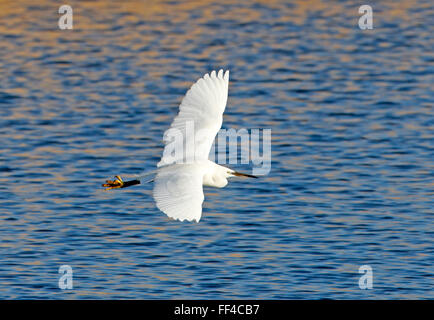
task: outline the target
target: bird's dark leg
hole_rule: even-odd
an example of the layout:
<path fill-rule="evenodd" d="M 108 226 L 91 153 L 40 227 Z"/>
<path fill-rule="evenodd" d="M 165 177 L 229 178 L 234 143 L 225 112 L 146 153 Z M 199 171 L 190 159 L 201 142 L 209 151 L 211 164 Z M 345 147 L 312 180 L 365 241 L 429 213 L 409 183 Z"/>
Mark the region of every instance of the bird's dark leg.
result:
<path fill-rule="evenodd" d="M 106 183 L 101 185 L 107 188 L 104 190 L 109 190 L 117 188 L 123 188 L 128 187 L 134 185 L 140 184 L 140 180 L 134 179 L 135 180 L 126 181 L 124 182 L 120 176 L 115 176 L 115 180 L 106 180 Z"/>

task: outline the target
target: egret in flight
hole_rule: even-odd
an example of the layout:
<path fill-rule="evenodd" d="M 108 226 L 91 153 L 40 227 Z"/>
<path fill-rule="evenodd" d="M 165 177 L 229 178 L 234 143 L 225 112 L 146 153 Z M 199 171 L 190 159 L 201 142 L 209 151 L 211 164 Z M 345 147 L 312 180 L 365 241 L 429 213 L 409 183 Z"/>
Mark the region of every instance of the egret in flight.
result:
<path fill-rule="evenodd" d="M 188 90 L 179 107 L 179 112 L 173 121 L 170 128 L 164 133 L 165 146 L 161 160 L 157 165 L 157 170 L 137 177 L 133 180 L 125 181 L 119 176 L 115 176 L 115 180 L 107 180 L 103 186 L 107 190 L 140 184 L 143 179 L 151 174 L 156 174 L 152 180 L 145 182 L 154 182 L 153 195 L 157 207 L 169 217 L 182 221 L 186 220 L 199 222 L 202 211 L 202 204 L 204 200 L 203 186 L 222 188 L 228 184 L 228 178 L 235 176 L 258 178 L 255 176 L 238 172 L 209 160 L 209 154 L 214 140 L 222 124 L 222 119 L 228 97 L 229 71 L 220 70 L 218 74 L 214 71 L 202 77 Z M 173 150 L 183 150 L 173 156 Z"/>

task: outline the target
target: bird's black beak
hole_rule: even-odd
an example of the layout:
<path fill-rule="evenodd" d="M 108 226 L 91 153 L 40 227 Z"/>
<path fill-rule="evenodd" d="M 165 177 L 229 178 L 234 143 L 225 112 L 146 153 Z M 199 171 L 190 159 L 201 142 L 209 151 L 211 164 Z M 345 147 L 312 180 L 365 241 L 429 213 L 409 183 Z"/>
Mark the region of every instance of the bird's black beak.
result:
<path fill-rule="evenodd" d="M 233 174 L 235 176 L 240 176 L 254 178 L 259 178 L 256 176 L 247 174 L 238 172 L 233 172 L 230 174 Z"/>

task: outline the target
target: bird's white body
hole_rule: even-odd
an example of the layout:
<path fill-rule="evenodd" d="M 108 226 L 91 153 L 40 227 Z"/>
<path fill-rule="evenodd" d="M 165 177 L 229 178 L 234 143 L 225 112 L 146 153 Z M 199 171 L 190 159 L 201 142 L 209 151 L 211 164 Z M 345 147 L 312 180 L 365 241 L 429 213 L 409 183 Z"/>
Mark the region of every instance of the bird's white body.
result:
<path fill-rule="evenodd" d="M 158 169 L 154 182 L 153 196 L 158 208 L 170 217 L 183 221 L 184 220 L 200 222 L 204 197 L 202 186 L 208 186 L 222 188 L 228 184 L 227 178 L 231 176 L 231 169 L 221 166 L 209 160 L 202 160 L 193 163 L 181 164 L 174 164 L 162 167 Z"/>
<path fill-rule="evenodd" d="M 157 165 L 158 169 L 154 181 L 153 195 L 158 208 L 170 217 L 180 220 L 199 221 L 201 217 L 203 199 L 204 201 L 203 185 L 222 188 L 228 184 L 227 178 L 233 170 L 216 164 L 208 159 L 210 150 L 215 137 L 222 125 L 222 118 L 226 105 L 228 95 L 229 71 L 224 74 L 221 69 L 218 74 L 214 71 L 200 79 L 188 90 L 180 105 L 178 114 L 173 121 L 170 127 L 164 134 L 164 140 L 166 144 L 162 159 Z M 166 151 L 170 148 L 183 150 L 184 151 L 174 156 Z M 174 131 L 183 137 L 177 141 L 172 140 L 170 136 Z M 194 126 L 192 131 L 188 131 L 187 127 L 190 123 Z M 187 148 L 189 143 L 193 148 Z"/>
<path fill-rule="evenodd" d="M 120 188 L 139 183 L 145 177 L 155 173 L 153 194 L 157 207 L 171 218 L 199 222 L 202 212 L 202 204 L 204 200 L 203 186 L 222 188 L 228 184 L 228 178 L 234 176 L 244 176 L 255 177 L 250 175 L 237 172 L 208 160 L 210 150 L 214 141 L 215 137 L 222 125 L 223 113 L 225 109 L 228 95 L 229 77 L 229 71 L 220 70 L 218 74 L 214 71 L 199 79 L 187 92 L 180 105 L 178 114 L 164 135 L 165 148 L 161 160 L 157 165 L 158 170 L 136 177 L 136 180 L 124 183 L 118 175 L 115 181 L 109 181 L 104 185 L 110 188 Z M 180 150 L 183 152 L 172 154 L 172 150 Z"/>

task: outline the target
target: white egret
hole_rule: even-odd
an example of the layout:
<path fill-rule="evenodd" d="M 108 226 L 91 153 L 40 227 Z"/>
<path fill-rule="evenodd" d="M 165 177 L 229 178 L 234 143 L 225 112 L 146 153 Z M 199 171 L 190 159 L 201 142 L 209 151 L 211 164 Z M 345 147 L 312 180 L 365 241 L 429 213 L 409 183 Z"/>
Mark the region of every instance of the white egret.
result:
<path fill-rule="evenodd" d="M 222 118 L 226 105 L 228 95 L 229 71 L 220 70 L 217 75 L 215 71 L 203 76 L 188 90 L 179 107 L 179 112 L 172 123 L 170 128 L 165 132 L 164 137 L 165 146 L 162 159 L 157 165 L 158 170 L 137 177 L 133 180 L 124 182 L 120 176 L 116 176 L 114 181 L 108 180 L 102 185 L 108 189 L 123 188 L 141 183 L 141 180 L 150 175 L 156 173 L 155 177 L 150 181 L 154 182 L 153 196 L 158 208 L 168 216 L 181 221 L 186 220 L 199 222 L 202 211 L 202 204 L 204 200 L 203 186 L 208 186 L 221 188 L 226 186 L 230 177 L 239 176 L 258 178 L 255 176 L 237 172 L 229 168 L 219 165 L 208 159 L 213 142 L 222 124 Z M 170 138 L 175 136 L 178 131 L 181 138 L 176 141 Z M 183 150 L 174 156 L 171 151 L 178 150 L 177 146 Z M 189 129 L 189 123 L 193 128 Z"/>

